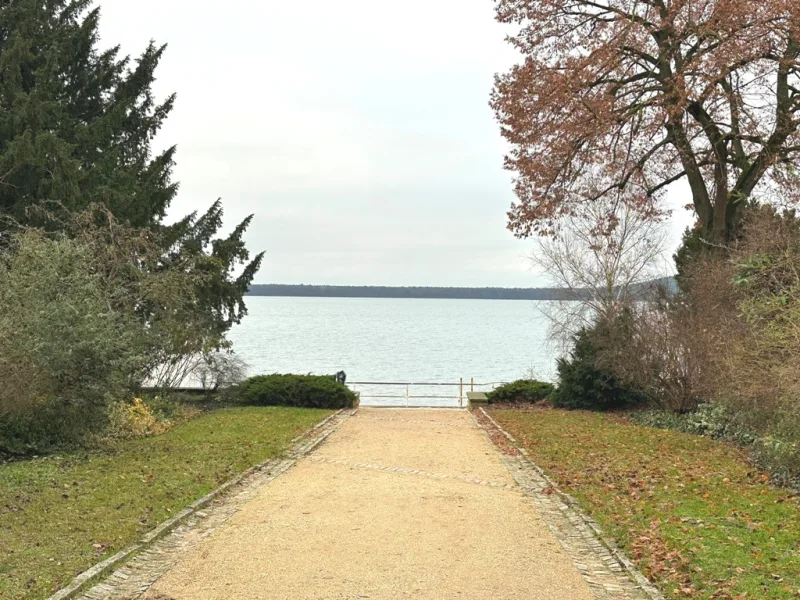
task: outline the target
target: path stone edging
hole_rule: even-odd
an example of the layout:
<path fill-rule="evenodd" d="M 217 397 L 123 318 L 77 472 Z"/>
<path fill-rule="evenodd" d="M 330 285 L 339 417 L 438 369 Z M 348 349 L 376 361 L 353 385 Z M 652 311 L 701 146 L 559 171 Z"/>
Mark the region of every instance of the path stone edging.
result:
<path fill-rule="evenodd" d="M 536 464 L 531 460 L 525 448 L 481 407 L 479 411 L 501 433 L 508 439 L 519 453 L 518 457 L 502 456 L 514 477 L 529 496 L 535 499 L 540 508 L 544 508 L 542 516 L 550 528 L 573 559 L 594 592 L 601 598 L 620 598 L 623 590 L 613 583 L 601 582 L 598 573 L 589 569 L 576 549 L 575 538 L 580 536 L 599 561 L 612 571 L 609 575 L 622 571 L 632 579 L 639 597 L 643 593 L 647 600 L 666 600 L 662 594 L 639 570 L 612 541 L 607 538 L 598 524 L 585 512 L 576 499 L 560 490 L 554 481 Z M 568 535 L 563 530 L 565 525 L 576 530 Z M 619 570 L 609 563 L 609 558 L 619 565 Z M 558 506 L 542 506 L 549 500 L 549 504 L 558 504 Z M 559 513 L 565 518 L 555 522 Z M 481 425 L 473 413 L 476 424 Z"/>
<path fill-rule="evenodd" d="M 96 564 L 74 578 L 68 585 L 45 600 L 72 600 L 84 592 L 89 585 L 105 576 L 135 555 L 139 554 L 160 539 L 164 537 L 193 516 L 198 514 L 203 508 L 248 477 L 258 472 L 280 464 L 289 458 L 289 462 L 276 475 L 285 471 L 300 458 L 312 450 L 328 437 L 336 428 L 331 428 L 309 444 L 301 445 L 300 442 L 329 425 L 332 421 L 350 409 L 340 409 L 304 433 L 290 440 L 291 447 L 280 456 L 271 458 L 264 462 L 249 468 L 196 501 L 169 519 L 163 522 L 147 533 L 139 540 L 112 556 Z M 357 408 L 350 411 L 346 416 L 352 416 L 357 410 Z"/>

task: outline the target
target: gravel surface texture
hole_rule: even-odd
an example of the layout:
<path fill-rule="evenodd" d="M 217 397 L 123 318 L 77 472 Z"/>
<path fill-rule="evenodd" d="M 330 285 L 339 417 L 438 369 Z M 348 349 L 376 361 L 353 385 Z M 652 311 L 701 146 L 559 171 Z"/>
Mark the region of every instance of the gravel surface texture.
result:
<path fill-rule="evenodd" d="M 594 595 L 567 554 L 510 475 L 499 454 L 466 411 L 361 409 L 309 457 L 258 491 L 231 519 L 189 552 L 146 593 L 149 600 L 306 599 L 482 599 L 591 600 Z"/>

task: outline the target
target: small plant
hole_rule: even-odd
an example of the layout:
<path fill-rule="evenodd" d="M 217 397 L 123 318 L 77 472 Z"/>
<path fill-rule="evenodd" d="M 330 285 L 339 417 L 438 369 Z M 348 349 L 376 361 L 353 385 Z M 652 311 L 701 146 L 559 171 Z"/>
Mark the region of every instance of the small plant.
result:
<path fill-rule="evenodd" d="M 151 408 L 140 398 L 135 398 L 130 402 L 120 402 L 113 404 L 109 407 L 109 436 L 116 439 L 125 439 L 141 437 L 146 437 L 163 433 L 171 428 L 170 420 L 159 420 Z"/>
<path fill-rule="evenodd" d="M 277 374 L 256 376 L 245 381 L 239 387 L 239 401 L 244 404 L 259 406 L 281 406 L 330 409 L 351 408 L 357 405 L 357 395 L 348 388 L 331 377 L 325 376 Z"/>
<path fill-rule="evenodd" d="M 546 399 L 553 393 L 555 388 L 552 384 L 535 380 L 526 379 L 522 379 L 502 385 L 486 395 L 490 403 L 535 403 Z"/>

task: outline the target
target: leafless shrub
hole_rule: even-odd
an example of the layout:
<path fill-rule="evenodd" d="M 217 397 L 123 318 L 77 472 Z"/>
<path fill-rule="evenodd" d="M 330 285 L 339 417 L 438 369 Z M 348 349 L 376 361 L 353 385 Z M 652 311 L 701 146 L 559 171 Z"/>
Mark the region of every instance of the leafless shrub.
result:
<path fill-rule="evenodd" d="M 661 301 L 638 303 L 632 306 L 623 326 L 612 329 L 612 339 L 605 340 L 598 353 L 598 366 L 611 372 L 630 389 L 656 402 L 664 409 L 680 413 L 691 411 L 698 405 L 703 381 L 704 351 L 697 334 L 697 323 L 690 310 L 684 303 L 662 298 Z"/>
<path fill-rule="evenodd" d="M 247 377 L 248 365 L 237 355 L 232 352 L 221 352 L 204 355 L 192 374 L 198 379 L 203 390 L 214 392 L 240 383 Z"/>

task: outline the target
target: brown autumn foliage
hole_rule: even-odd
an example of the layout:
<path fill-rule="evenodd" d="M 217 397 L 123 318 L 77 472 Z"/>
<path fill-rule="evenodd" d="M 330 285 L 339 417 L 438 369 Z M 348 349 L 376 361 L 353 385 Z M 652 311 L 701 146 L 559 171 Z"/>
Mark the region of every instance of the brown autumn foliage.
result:
<path fill-rule="evenodd" d="M 747 199 L 754 195 L 780 202 L 800 201 L 800 175 L 791 167 L 800 165 L 800 2 L 788 0 L 497 0 L 497 19 L 518 29 L 509 39 L 524 59 L 496 81 L 491 103 L 511 148 L 505 166 L 516 174 L 516 201 L 509 214 L 509 228 L 520 237 L 552 230 L 559 217 L 570 214 L 585 201 L 616 195 L 648 214 L 656 214 L 657 201 L 671 183 L 685 179 L 691 188 L 692 204 L 705 231 L 716 241 L 726 240 L 739 224 Z"/>
<path fill-rule="evenodd" d="M 748 412 L 750 421 L 759 414 L 765 419 L 789 403 L 796 407 L 800 400 L 800 239 L 800 222 L 792 216 L 782 216 L 769 206 L 747 211 L 738 239 L 725 247 L 719 247 L 698 257 L 684 275 L 686 292 L 678 296 L 629 306 L 630 322 L 614 339 L 606 340 L 599 362 L 637 391 L 655 400 L 664 408 L 678 412 L 692 411 L 700 401 L 724 403 L 738 413 Z"/>

